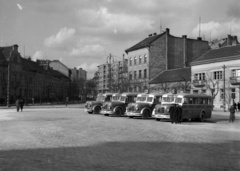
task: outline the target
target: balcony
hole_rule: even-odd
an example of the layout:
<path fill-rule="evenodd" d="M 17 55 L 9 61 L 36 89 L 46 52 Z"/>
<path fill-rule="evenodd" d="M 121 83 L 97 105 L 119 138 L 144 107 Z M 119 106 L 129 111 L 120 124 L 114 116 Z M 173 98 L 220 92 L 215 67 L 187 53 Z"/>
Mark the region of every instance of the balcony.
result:
<path fill-rule="evenodd" d="M 230 79 L 229 80 L 231 85 L 240 85 L 240 77 L 238 76 L 234 76 L 236 77 L 230 77 Z"/>
<path fill-rule="evenodd" d="M 206 84 L 206 80 L 193 80 L 193 86 L 199 88 L 204 87 Z"/>

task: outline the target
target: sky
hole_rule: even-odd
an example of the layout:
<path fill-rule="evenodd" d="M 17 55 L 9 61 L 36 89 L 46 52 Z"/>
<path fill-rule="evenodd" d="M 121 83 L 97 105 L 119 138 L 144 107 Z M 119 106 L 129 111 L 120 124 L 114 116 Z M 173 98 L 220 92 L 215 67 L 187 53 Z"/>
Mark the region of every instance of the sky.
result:
<path fill-rule="evenodd" d="M 0 0 L 0 46 L 7 46 L 15 44 L 19 45 L 19 51 L 22 56 L 30 57 L 34 60 L 39 59 L 60 60 L 63 64 L 69 68 L 81 68 L 87 71 L 88 79 L 93 78 L 93 74 L 98 70 L 97 66 L 105 63 L 108 56 L 111 54 L 115 60 L 121 60 L 123 55 L 127 55 L 124 51 L 149 36 L 149 34 L 162 32 L 169 28 L 171 35 L 180 37 L 187 34 L 187 37 L 196 39 L 199 35 L 199 27 L 200 29 L 200 36 L 207 41 L 224 38 L 230 34 L 240 37 L 240 0 L 146 0 L 142 1 L 138 0 Z"/>

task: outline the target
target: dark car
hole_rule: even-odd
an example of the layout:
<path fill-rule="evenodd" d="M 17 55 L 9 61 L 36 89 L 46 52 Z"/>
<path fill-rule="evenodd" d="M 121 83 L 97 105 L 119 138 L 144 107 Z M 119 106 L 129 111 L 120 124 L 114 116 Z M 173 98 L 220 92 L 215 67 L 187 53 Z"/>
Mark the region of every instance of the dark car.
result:
<path fill-rule="evenodd" d="M 138 117 L 147 118 L 152 117 L 152 112 L 156 104 L 160 104 L 161 103 L 162 93 L 152 93 L 148 94 L 143 94 L 140 96 L 138 96 L 136 103 L 132 104 L 130 104 L 127 108 L 126 114 L 125 115 L 131 118 L 134 117 Z"/>
<path fill-rule="evenodd" d="M 122 93 L 119 100 L 117 100 L 110 102 L 105 103 L 102 108 L 101 113 L 105 115 L 110 115 L 123 116 L 126 111 L 126 107 L 127 107 L 129 103 L 135 103 L 136 101 L 137 95 L 140 93 L 132 92 L 128 92 L 126 93 Z"/>
<path fill-rule="evenodd" d="M 112 97 L 112 95 L 115 93 L 105 93 L 103 94 L 98 94 L 96 101 L 87 101 L 85 104 L 85 111 L 89 113 L 90 114 L 94 113 L 95 114 L 99 114 L 103 104 L 105 102 L 111 101 Z"/>

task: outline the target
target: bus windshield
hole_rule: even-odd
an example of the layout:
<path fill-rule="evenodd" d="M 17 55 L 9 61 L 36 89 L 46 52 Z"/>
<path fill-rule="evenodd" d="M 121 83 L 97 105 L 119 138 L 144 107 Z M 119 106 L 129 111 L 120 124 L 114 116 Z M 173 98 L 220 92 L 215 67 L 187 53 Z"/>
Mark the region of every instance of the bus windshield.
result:
<path fill-rule="evenodd" d="M 145 94 L 144 96 L 138 96 L 137 98 L 137 102 L 142 102 L 146 101 L 147 98 Z"/>
<path fill-rule="evenodd" d="M 125 102 L 126 98 L 126 96 L 121 96 L 120 99 L 120 101 Z"/>
<path fill-rule="evenodd" d="M 119 100 L 121 96 L 119 95 L 115 95 L 113 96 L 112 97 L 112 101 L 118 101 Z"/>
<path fill-rule="evenodd" d="M 147 102 L 152 102 L 154 98 L 152 97 L 147 97 Z"/>
<path fill-rule="evenodd" d="M 169 102 L 174 102 L 174 98 L 176 98 L 172 95 L 167 95 L 169 96 L 163 96 L 162 98 L 162 102 L 166 102 L 171 103 Z"/>
<path fill-rule="evenodd" d="M 175 100 L 175 103 L 182 103 L 182 98 L 181 97 L 177 97 Z"/>

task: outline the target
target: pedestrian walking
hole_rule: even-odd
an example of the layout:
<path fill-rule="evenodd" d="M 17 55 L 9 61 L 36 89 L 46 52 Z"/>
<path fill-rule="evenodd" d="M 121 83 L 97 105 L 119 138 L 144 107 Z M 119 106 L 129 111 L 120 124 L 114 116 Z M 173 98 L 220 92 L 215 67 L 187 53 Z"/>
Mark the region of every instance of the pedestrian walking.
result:
<path fill-rule="evenodd" d="M 22 112 L 24 104 L 24 100 L 22 99 L 20 99 L 19 102 L 20 107 L 21 111 Z"/>
<path fill-rule="evenodd" d="M 172 125 L 173 123 L 176 124 L 178 123 L 178 109 L 177 104 L 173 104 L 170 108 L 170 115 Z"/>
<path fill-rule="evenodd" d="M 19 106 L 20 108 L 19 99 L 17 99 L 15 103 L 17 111 L 18 113 L 19 111 Z"/>
<path fill-rule="evenodd" d="M 240 110 L 240 102 L 237 103 L 238 109 L 239 112 Z"/>
<path fill-rule="evenodd" d="M 234 105 L 231 105 L 230 110 L 229 122 L 234 122 L 235 118 L 235 109 Z"/>

